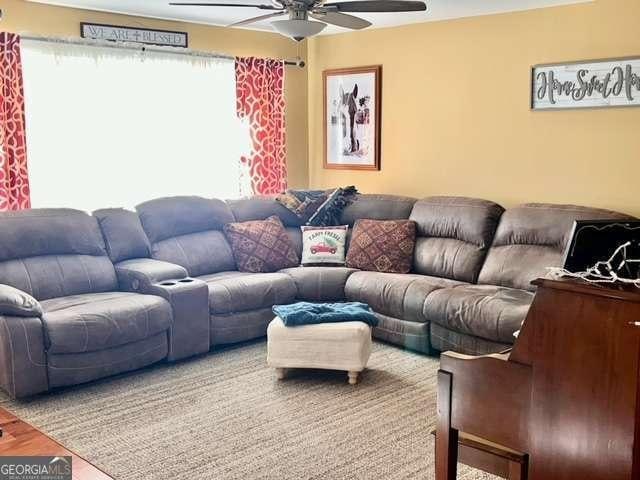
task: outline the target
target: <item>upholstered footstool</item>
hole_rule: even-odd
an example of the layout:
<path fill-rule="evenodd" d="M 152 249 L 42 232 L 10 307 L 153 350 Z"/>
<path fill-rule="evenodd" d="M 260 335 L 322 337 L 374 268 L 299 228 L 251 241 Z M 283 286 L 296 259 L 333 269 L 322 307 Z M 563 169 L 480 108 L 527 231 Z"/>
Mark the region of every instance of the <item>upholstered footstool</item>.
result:
<path fill-rule="evenodd" d="M 277 379 L 284 379 L 287 369 L 294 368 L 326 369 L 347 371 L 349 384 L 356 384 L 360 372 L 364 370 L 370 356 L 372 343 L 370 327 L 365 323 L 356 321 L 352 322 L 325 323 L 287 327 L 280 318 L 276 317 L 269 325 L 267 331 L 267 364 L 276 369 Z"/>

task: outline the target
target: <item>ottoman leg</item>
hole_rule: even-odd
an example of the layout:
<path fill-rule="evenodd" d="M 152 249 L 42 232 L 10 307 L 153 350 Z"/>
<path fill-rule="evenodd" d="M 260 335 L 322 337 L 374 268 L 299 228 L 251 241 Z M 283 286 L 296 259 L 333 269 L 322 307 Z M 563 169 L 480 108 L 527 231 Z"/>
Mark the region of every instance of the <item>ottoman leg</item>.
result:
<path fill-rule="evenodd" d="M 278 380 L 282 380 L 285 378 L 286 374 L 286 369 L 284 368 L 275 368 L 276 376 L 276 377 Z"/>
<path fill-rule="evenodd" d="M 348 374 L 348 383 L 352 385 L 354 385 L 357 383 L 359 372 L 357 371 L 349 371 Z"/>

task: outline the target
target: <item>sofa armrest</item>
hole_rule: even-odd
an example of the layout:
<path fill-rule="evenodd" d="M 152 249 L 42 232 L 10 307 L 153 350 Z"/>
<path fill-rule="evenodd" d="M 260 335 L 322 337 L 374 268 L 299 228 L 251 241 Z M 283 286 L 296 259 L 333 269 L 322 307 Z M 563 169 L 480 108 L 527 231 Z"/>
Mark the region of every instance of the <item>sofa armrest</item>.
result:
<path fill-rule="evenodd" d="M 42 307 L 37 300 L 27 293 L 8 285 L 0 284 L 0 315 L 19 317 L 41 317 L 43 313 Z"/>
<path fill-rule="evenodd" d="M 188 272 L 184 267 L 164 261 L 147 258 L 140 258 L 128 260 L 115 264 L 115 268 L 119 284 L 121 288 L 127 291 L 135 291 L 143 290 L 154 284 L 169 280 L 188 278 Z"/>
<path fill-rule="evenodd" d="M 121 262 L 115 265 L 119 283 L 122 289 L 136 293 L 159 296 L 166 299 L 170 303 L 173 313 L 173 322 L 169 332 L 169 349 L 168 360 L 173 361 L 210 351 L 210 343 L 209 291 L 207 284 L 201 280 L 188 277 L 187 271 L 183 267 L 166 262 L 152 259 L 135 259 Z"/>
<path fill-rule="evenodd" d="M 43 325 L 41 318 L 33 317 L 0 315 L 0 387 L 4 390 L 13 398 L 25 397 L 46 391 L 49 389 Z"/>

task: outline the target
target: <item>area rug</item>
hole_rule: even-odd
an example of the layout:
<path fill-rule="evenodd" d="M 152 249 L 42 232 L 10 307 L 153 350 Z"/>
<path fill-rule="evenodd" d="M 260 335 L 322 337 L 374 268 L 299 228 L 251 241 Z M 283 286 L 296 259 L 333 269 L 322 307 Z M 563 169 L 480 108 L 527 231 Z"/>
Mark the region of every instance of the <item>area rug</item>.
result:
<path fill-rule="evenodd" d="M 262 341 L 230 348 L 177 364 L 164 364 L 145 370 L 41 396 L 28 401 L 12 401 L 2 396 L 0 404 L 120 480 L 335 479 L 389 480 L 434 478 L 432 429 L 436 418 L 436 385 L 437 359 L 405 351 L 396 347 L 375 343 L 369 366 L 356 386 L 348 386 L 345 372 L 294 371 L 283 381 L 277 381 L 273 371 L 265 365 L 266 343 Z M 487 480 L 497 478 L 462 466 L 458 478 L 466 480 Z"/>

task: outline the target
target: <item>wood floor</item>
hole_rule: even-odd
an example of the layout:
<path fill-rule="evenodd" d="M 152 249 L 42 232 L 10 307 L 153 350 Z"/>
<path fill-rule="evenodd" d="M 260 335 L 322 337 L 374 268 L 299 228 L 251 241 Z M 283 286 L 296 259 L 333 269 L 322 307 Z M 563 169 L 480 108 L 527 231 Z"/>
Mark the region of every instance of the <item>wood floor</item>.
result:
<path fill-rule="evenodd" d="M 0 456 L 38 456 L 43 455 L 72 456 L 72 479 L 77 480 L 114 480 L 110 476 L 55 441 L 29 424 L 23 421 L 5 409 L 0 408 L 0 426 L 3 431 L 3 435 L 0 439 Z"/>

